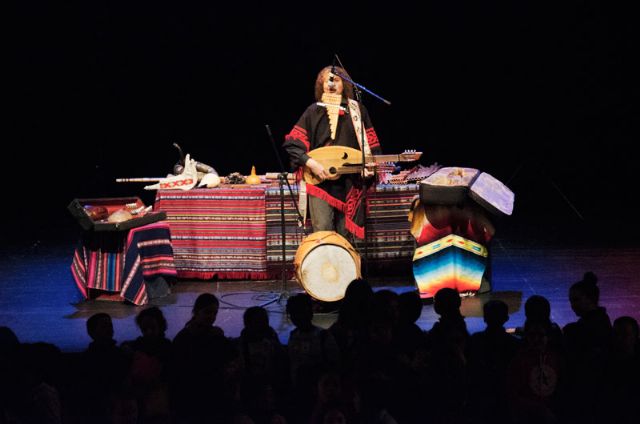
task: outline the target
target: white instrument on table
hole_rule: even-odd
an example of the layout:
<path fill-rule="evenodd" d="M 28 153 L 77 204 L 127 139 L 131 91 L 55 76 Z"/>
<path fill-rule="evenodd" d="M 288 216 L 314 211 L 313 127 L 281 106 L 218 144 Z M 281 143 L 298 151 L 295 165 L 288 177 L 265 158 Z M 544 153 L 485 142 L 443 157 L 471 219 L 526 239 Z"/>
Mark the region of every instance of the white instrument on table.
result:
<path fill-rule="evenodd" d="M 319 300 L 329 302 L 338 301 L 344 297 L 346 289 L 350 282 L 361 276 L 361 269 L 360 256 L 346 239 L 334 231 L 318 231 L 305 238 L 297 249 L 294 261 L 295 272 L 298 280 L 309 295 Z"/>
<path fill-rule="evenodd" d="M 185 158 L 185 164 L 184 169 L 181 174 L 167 177 L 159 181 L 158 183 L 143 187 L 147 190 L 170 189 L 190 190 L 198 183 L 198 175 L 196 167 L 196 161 L 190 158 L 188 153 Z"/>
<path fill-rule="evenodd" d="M 122 178 L 116 179 L 116 182 L 158 182 L 154 184 L 143 187 L 147 190 L 170 189 L 190 190 L 192 188 L 198 183 L 198 173 L 196 167 L 196 161 L 190 158 L 189 154 L 186 154 L 184 169 L 180 175 L 171 175 L 165 178 Z"/>

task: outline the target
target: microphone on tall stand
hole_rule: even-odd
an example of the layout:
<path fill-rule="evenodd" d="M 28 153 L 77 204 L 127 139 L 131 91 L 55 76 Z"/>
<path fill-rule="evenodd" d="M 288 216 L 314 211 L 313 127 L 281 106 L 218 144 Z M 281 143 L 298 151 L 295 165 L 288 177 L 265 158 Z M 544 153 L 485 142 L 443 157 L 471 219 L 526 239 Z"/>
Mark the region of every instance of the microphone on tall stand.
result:
<path fill-rule="evenodd" d="M 334 80 L 335 76 L 335 66 L 336 68 L 335 60 L 335 56 L 330 70 L 328 84 L 329 88 L 335 88 L 335 84 Z"/>
<path fill-rule="evenodd" d="M 328 84 L 329 88 L 334 88 L 335 86 L 334 78 L 335 76 L 334 72 L 335 68 L 333 65 L 329 75 L 329 77 Z"/>

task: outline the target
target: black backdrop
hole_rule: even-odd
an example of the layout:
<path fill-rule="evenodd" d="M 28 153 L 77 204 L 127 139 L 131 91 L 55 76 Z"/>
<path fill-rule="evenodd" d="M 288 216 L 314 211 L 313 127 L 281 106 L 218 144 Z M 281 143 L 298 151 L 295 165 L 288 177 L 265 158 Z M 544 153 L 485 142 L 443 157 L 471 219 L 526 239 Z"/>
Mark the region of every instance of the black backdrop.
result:
<path fill-rule="evenodd" d="M 600 225 L 605 219 L 621 225 L 633 218 L 636 161 L 630 150 L 636 138 L 631 90 L 634 60 L 632 14 L 616 3 L 594 0 L 555 2 L 490 0 L 384 4 L 284 2 L 235 3 L 158 1 L 74 1 L 62 2 L 28 1 L 9 7 L 9 48 L 5 55 L 6 119 L 3 150 L 8 189 L 13 189 L 4 211 L 12 224 L 3 229 L 19 235 L 27 228 L 42 229 L 71 222 L 65 208 L 71 198 L 140 195 L 148 203 L 153 201 L 153 192 L 142 191 L 142 184 L 115 184 L 115 177 L 161 176 L 170 171 L 178 156 L 171 143 L 178 142 L 195 158 L 214 167 L 223 175 L 236 171 L 246 174 L 254 164 L 260 173 L 279 169 L 264 127 L 269 123 L 279 144 L 313 97 L 314 75 L 337 54 L 355 80 L 393 102 L 390 107 L 364 95 L 385 152 L 394 153 L 410 148 L 425 152 L 421 163 L 476 167 L 508 183 L 516 194 L 516 216 Z"/>

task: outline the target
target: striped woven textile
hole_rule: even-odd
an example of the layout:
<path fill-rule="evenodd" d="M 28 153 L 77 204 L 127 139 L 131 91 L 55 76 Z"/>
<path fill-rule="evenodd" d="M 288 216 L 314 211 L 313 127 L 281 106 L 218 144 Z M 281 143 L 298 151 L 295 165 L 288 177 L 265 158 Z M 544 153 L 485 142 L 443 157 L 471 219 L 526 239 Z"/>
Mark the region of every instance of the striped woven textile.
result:
<path fill-rule="evenodd" d="M 221 279 L 278 279 L 282 274 L 282 246 L 281 201 L 279 186 L 275 183 L 271 185 L 226 185 L 212 189 L 198 189 L 186 191 L 170 190 L 159 190 L 156 195 L 155 209 L 165 211 L 171 228 L 175 260 L 179 278 L 210 279 L 214 277 Z M 369 244 L 368 249 L 369 257 L 381 265 L 402 263 L 410 274 L 411 260 L 415 247 L 407 216 L 412 198 L 418 194 L 418 185 L 378 185 L 375 193 L 370 193 L 368 199 L 369 210 L 367 227 Z M 297 216 L 288 187 L 284 187 L 285 240 L 286 274 L 289 279 L 293 274 L 293 259 L 300 243 L 306 234 L 298 225 Z M 298 198 L 297 185 L 291 185 L 296 202 Z M 306 233 L 311 234 L 311 222 L 307 219 Z"/>
<path fill-rule="evenodd" d="M 188 191 L 170 190 L 157 190 L 154 208 L 167 212 L 167 221 L 171 228 L 176 267 L 180 278 L 194 278 L 207 280 L 216 277 L 220 279 L 267 279 L 266 254 L 265 185 L 227 185 L 211 189 L 193 189 Z"/>
<path fill-rule="evenodd" d="M 273 187 L 269 187 L 266 191 L 266 214 L 267 236 L 266 244 L 267 266 L 267 272 L 271 278 L 277 278 L 282 276 L 282 236 L 281 213 L 281 199 L 279 185 Z M 299 245 L 304 238 L 305 234 L 312 234 L 311 221 L 307 218 L 305 229 L 298 225 L 298 214 L 295 210 L 294 202 L 289 192 L 288 187 L 284 186 L 284 193 L 285 237 L 285 253 L 286 263 L 285 270 L 287 278 L 291 278 L 294 272 L 293 263 L 296 251 Z M 291 185 L 292 192 L 296 203 L 298 202 L 298 189 L 296 185 Z"/>
<path fill-rule="evenodd" d="M 415 248 L 415 240 L 410 231 L 411 225 L 407 218 L 412 199 L 419 193 L 417 184 L 399 185 L 384 184 L 376 186 L 375 192 L 370 190 L 367 195 L 367 252 L 372 268 L 389 270 L 390 265 L 396 270 L 405 270 L 410 274 L 411 262 Z M 281 204 L 279 187 L 268 187 L 266 194 L 267 216 L 267 267 L 269 275 L 273 278 L 281 277 L 282 249 L 281 218 L 280 212 Z M 287 187 L 285 187 L 284 209 L 285 215 L 286 270 L 288 278 L 293 275 L 293 259 L 300 243 L 306 235 L 303 229 L 298 226 L 297 215 Z M 306 234 L 312 234 L 311 222 L 307 219 Z M 297 186 L 293 185 L 292 188 L 297 201 Z M 363 254 L 362 242 L 356 248 Z"/>
<path fill-rule="evenodd" d="M 86 299 L 90 297 L 89 290 L 99 290 L 109 292 L 120 292 L 122 285 L 122 271 L 123 267 L 126 232 L 83 232 L 82 237 L 75 250 L 71 268 L 72 275 L 78 288 Z"/>
<path fill-rule="evenodd" d="M 442 288 L 453 288 L 463 295 L 474 295 L 480 288 L 487 268 L 488 256 L 488 251 L 486 247 L 480 244 L 456 235 L 451 234 L 433 242 L 422 246 L 416 249 L 413 259 L 413 267 L 414 277 L 420 293 L 421 298 L 431 298 Z"/>
<path fill-rule="evenodd" d="M 368 252 L 369 260 L 373 260 L 374 264 L 386 264 L 398 261 L 409 265 L 415 249 L 415 240 L 410 231 L 411 224 L 408 220 L 408 215 L 412 199 L 418 194 L 418 185 L 414 184 L 400 185 L 385 185 L 376 185 L 376 191 L 368 193 L 367 204 L 367 232 Z"/>
<path fill-rule="evenodd" d="M 137 305 L 145 305 L 148 301 L 145 280 L 149 281 L 158 276 L 173 277 L 177 276 L 173 255 L 169 225 L 163 221 L 131 229 L 127 232 L 85 232 L 75 252 L 71 267 L 72 275 L 77 286 L 85 298 L 92 297 L 92 291 L 116 293 L 125 299 Z"/>

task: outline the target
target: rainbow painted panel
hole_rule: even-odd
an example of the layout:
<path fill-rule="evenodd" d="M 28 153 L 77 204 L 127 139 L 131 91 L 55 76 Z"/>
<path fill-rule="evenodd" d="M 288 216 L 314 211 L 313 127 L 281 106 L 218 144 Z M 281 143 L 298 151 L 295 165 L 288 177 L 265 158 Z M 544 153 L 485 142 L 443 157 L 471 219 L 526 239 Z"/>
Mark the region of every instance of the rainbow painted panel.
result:
<path fill-rule="evenodd" d="M 470 294 L 478 291 L 487 265 L 488 251 L 485 247 L 472 241 L 456 235 L 449 235 L 440 239 L 416 249 L 413 260 L 413 273 L 421 298 L 432 298 L 440 288 L 452 288 L 463 294 Z"/>

